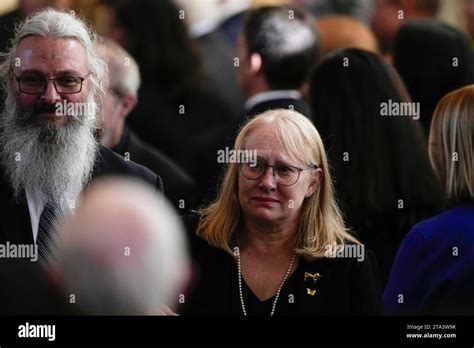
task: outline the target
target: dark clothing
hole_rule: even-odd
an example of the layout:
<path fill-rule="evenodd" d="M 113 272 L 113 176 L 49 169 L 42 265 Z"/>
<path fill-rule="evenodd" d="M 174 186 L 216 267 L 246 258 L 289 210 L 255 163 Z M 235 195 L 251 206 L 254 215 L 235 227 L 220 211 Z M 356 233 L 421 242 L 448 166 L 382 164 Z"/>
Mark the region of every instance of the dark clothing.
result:
<path fill-rule="evenodd" d="M 45 277 L 39 263 L 29 259 L 9 258 L 1 257 L 0 262 L 0 314 L 63 314 L 66 307 L 61 301 L 59 296 Z M 34 241 L 27 200 L 23 198 L 18 202 L 14 200 L 12 190 L 3 173 L 0 173 L 0 209 L 1 213 L 0 226 L 0 244 L 6 248 L 7 245 L 34 245 Z M 126 161 L 119 155 L 103 147 L 99 147 L 95 162 L 91 182 L 96 179 L 108 175 L 118 175 L 131 177 L 139 179 L 162 191 L 163 189 L 161 179 L 148 169 L 131 161 Z"/>
<path fill-rule="evenodd" d="M 405 315 L 410 314 L 447 314 L 452 315 L 465 314 L 474 315 L 474 203 L 454 207 L 430 219 L 418 223 L 407 235 L 399 249 L 384 295 L 384 303 L 387 314 Z"/>
<path fill-rule="evenodd" d="M 13 244 L 33 244 L 34 242 L 28 207 L 26 198 L 22 199 L 18 202 L 14 200 L 11 187 L 2 173 L 0 176 L 0 210 L 2 214 L 0 221 L 0 244 L 4 244 L 8 241 Z M 91 182 L 96 179 L 108 175 L 117 175 L 128 176 L 140 179 L 152 185 L 162 191 L 163 189 L 162 183 L 160 178 L 146 168 L 131 161 L 126 161 L 117 154 L 103 147 L 100 146 L 94 166 Z"/>
<path fill-rule="evenodd" d="M 20 23 L 23 19 L 20 10 L 16 10 L 12 11 L 0 16 L 0 52 L 5 52 L 9 45 L 9 41 L 13 38 L 16 25 Z"/>
<path fill-rule="evenodd" d="M 146 167 L 156 173 L 160 173 L 160 176 L 163 181 L 166 188 L 165 195 L 179 212 L 188 212 L 195 207 L 197 196 L 196 192 L 197 190 L 196 184 L 192 177 L 182 168 L 168 157 L 145 142 L 136 134 L 127 127 L 125 127 L 124 131 L 119 143 L 113 150 L 113 151 Z"/>
<path fill-rule="evenodd" d="M 300 258 L 298 267 L 289 277 L 282 288 L 276 306 L 275 315 L 370 315 L 382 313 L 382 298 L 376 263 L 370 252 L 365 252 L 364 261 L 358 262 L 356 258 L 324 258 L 314 261 L 307 261 Z M 239 294 L 238 279 L 238 269 L 235 259 L 224 251 L 212 247 L 205 241 L 195 236 L 198 220 L 198 216 L 187 216 L 185 220 L 191 240 L 192 252 L 197 274 L 194 289 L 182 314 L 195 315 L 243 315 Z M 247 315 L 270 315 L 275 297 L 260 302 L 242 278 L 242 288 Z M 318 273 L 322 276 L 315 282 L 311 279 L 304 279 L 306 273 L 313 274 Z"/>
<path fill-rule="evenodd" d="M 397 209 L 374 212 L 363 216 L 360 215 L 356 217 L 351 214 L 346 214 L 346 224 L 349 225 L 351 230 L 358 235 L 358 240 L 362 243 L 369 249 L 373 251 L 379 265 L 382 288 L 387 284 L 388 278 L 397 252 L 403 239 L 411 228 L 417 223 L 422 220 L 432 216 L 437 213 L 437 209 L 419 206 L 412 209 Z"/>
<path fill-rule="evenodd" d="M 221 23 L 217 30 L 219 32 L 223 35 L 232 47 L 236 47 L 239 35 L 242 33 L 244 25 L 246 12 L 242 11 L 233 15 Z"/>
<path fill-rule="evenodd" d="M 227 107 L 205 90 L 197 90 L 191 95 L 186 96 L 181 100 L 174 103 L 166 102 L 160 99 L 158 90 L 145 86 L 139 91 L 139 102 L 128 118 L 129 126 L 145 141 L 174 160 L 186 170 L 196 181 L 200 190 L 199 197 L 207 196 L 208 192 L 215 188 L 221 167 L 217 160 L 217 151 L 224 148 L 226 144 L 225 140 L 229 133 L 226 129 L 231 119 Z"/>
<path fill-rule="evenodd" d="M 238 119 L 243 113 L 244 95 L 238 83 L 236 69 L 239 68 L 234 66 L 234 60 L 238 55 L 236 43 L 229 42 L 229 38 L 227 38 L 225 33 L 219 30 L 206 34 L 196 39 L 200 49 L 202 64 L 202 69 L 205 76 L 205 84 L 207 89 L 213 91 L 218 97 L 228 108 L 230 113 L 227 117 L 234 120 Z"/>

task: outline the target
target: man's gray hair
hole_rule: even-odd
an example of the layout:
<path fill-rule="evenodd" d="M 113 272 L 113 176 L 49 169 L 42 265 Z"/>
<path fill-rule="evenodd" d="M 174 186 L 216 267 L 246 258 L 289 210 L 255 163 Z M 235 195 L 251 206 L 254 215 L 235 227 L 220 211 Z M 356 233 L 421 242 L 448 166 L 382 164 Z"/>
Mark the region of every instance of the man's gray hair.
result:
<path fill-rule="evenodd" d="M 57 38 L 71 38 L 76 40 L 82 44 L 85 49 L 89 68 L 91 75 L 89 80 L 92 94 L 99 105 L 105 92 L 108 77 L 106 64 L 97 54 L 94 44 L 96 40 L 96 34 L 83 20 L 77 17 L 73 11 L 69 12 L 59 11 L 48 7 L 47 9 L 40 11 L 29 17 L 17 28 L 13 39 L 7 52 L 1 54 L 2 62 L 0 65 L 0 79 L 4 88 L 8 86 L 8 79 L 9 73 L 18 62 L 16 60 L 16 50 L 20 42 L 25 38 L 29 36 L 33 36 Z"/>
<path fill-rule="evenodd" d="M 138 65 L 135 59 L 123 48 L 117 43 L 109 38 L 99 37 L 97 43 L 98 53 L 107 63 L 109 71 L 109 89 L 111 89 L 122 96 L 130 95 L 137 97 L 141 81 L 140 73 Z"/>

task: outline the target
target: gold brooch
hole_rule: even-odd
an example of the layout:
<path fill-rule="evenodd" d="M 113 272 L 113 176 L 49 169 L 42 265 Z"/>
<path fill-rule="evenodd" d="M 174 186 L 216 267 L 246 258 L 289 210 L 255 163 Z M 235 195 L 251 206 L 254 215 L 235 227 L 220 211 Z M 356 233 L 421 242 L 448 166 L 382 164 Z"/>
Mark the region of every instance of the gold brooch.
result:
<path fill-rule="evenodd" d="M 304 275 L 304 281 L 307 281 L 309 279 L 313 280 L 313 283 L 315 283 L 322 275 L 319 273 L 312 274 L 308 272 L 305 272 Z"/>
<path fill-rule="evenodd" d="M 317 280 L 323 276 L 319 273 L 312 274 L 308 272 L 305 272 L 304 275 L 304 281 L 312 280 L 313 285 L 315 283 L 316 283 Z M 316 293 L 316 289 L 306 288 L 307 294 L 311 296 L 314 296 Z"/>

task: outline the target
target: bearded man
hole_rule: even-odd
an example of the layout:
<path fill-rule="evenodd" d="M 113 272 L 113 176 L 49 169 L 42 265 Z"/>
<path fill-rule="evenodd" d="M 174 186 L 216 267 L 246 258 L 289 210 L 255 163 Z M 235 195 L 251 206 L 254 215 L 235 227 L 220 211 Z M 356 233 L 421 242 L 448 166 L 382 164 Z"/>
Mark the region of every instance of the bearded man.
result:
<path fill-rule="evenodd" d="M 38 263 L 47 268 L 55 258 L 55 232 L 60 217 L 66 213 L 74 210 L 79 195 L 90 181 L 100 176 L 111 174 L 135 176 L 161 189 L 161 179 L 148 169 L 129 161 L 99 145 L 96 140 L 96 111 L 100 106 L 107 80 L 106 64 L 100 59 L 94 47 L 95 37 L 82 20 L 69 13 L 48 9 L 37 13 L 27 19 L 18 29 L 8 52 L 4 53 L 0 73 L 5 100 L 4 109 L 0 116 L 0 245 L 8 245 L 9 249 L 19 245 L 36 245 L 38 252 Z"/>

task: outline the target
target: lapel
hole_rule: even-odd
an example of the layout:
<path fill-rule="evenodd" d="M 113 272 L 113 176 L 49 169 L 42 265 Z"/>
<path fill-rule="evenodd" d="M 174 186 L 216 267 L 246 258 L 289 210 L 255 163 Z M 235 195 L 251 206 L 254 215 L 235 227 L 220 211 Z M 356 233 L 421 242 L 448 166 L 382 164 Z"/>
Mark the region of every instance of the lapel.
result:
<path fill-rule="evenodd" d="M 0 174 L 0 245 L 7 241 L 17 244 L 33 244 L 34 242 L 29 211 L 26 197 L 23 195 L 19 202 L 15 201 L 13 197 L 13 193 L 10 185 L 5 178 L 2 171 Z M 100 147 L 93 168 L 92 178 L 97 177 L 104 173 L 108 170 L 107 165 L 103 158 L 102 151 L 102 147 Z"/>

